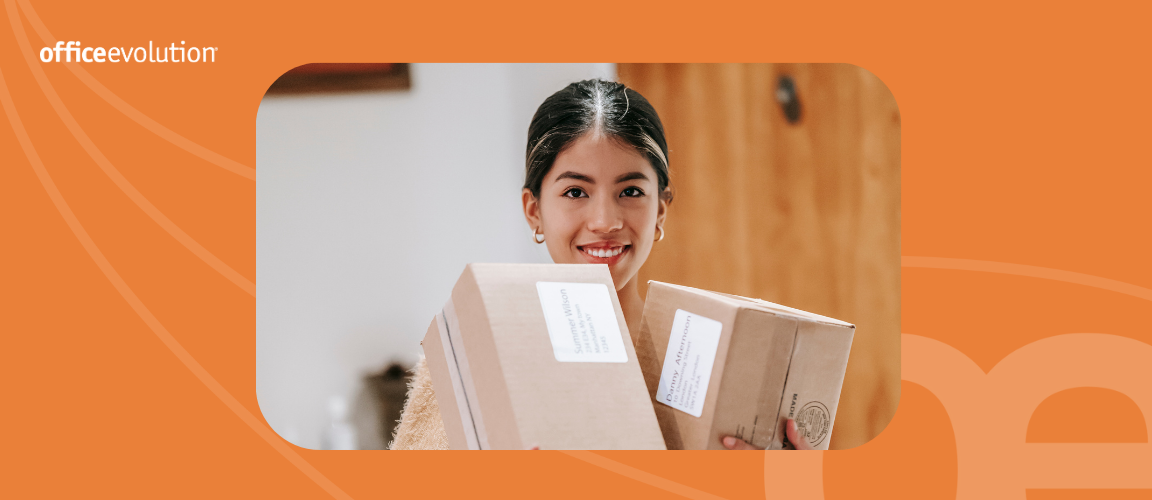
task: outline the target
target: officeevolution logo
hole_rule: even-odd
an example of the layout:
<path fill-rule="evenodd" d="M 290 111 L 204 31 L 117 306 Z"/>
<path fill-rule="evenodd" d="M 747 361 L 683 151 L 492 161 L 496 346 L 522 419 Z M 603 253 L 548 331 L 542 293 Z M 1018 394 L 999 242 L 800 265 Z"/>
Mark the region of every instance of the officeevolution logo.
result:
<path fill-rule="evenodd" d="M 143 63 L 215 63 L 218 47 L 185 47 L 185 41 L 180 41 L 180 47 L 173 42 L 168 47 L 160 46 L 154 47 L 151 39 L 146 47 L 83 47 L 79 41 L 57 41 L 54 47 L 43 46 L 39 54 L 40 60 L 45 63 L 55 62 L 114 63 L 128 62 Z"/>

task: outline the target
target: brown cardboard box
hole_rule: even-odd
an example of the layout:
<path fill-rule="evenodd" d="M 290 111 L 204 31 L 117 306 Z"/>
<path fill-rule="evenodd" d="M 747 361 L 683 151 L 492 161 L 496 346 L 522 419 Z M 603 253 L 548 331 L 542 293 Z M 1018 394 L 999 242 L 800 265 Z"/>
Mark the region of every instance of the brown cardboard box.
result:
<path fill-rule="evenodd" d="M 649 287 L 636 348 L 668 449 L 721 449 L 720 436 L 734 435 L 757 447 L 769 449 L 791 448 L 783 429 L 787 418 L 795 418 L 801 433 L 814 448 L 827 450 L 855 327 L 849 323 L 759 300 L 652 281 Z"/>
<path fill-rule="evenodd" d="M 441 313 L 436 316 L 422 343 L 451 449 L 524 449 L 537 445 L 541 449 L 666 449 L 607 265 L 470 264 L 466 267 Z"/>

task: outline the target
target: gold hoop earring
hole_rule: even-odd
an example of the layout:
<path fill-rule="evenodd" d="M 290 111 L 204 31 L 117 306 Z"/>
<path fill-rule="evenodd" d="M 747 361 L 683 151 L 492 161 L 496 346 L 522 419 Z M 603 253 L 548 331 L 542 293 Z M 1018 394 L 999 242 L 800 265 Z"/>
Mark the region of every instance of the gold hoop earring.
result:
<path fill-rule="evenodd" d="M 665 233 L 662 227 L 657 225 L 657 229 L 660 233 L 660 237 L 655 240 L 655 242 L 659 242 L 663 240 L 665 235 Z"/>
<path fill-rule="evenodd" d="M 533 231 L 533 237 L 532 235 L 533 240 L 536 244 L 540 244 L 544 243 L 544 235 L 539 233 L 538 234 L 538 229 L 534 228 Z"/>

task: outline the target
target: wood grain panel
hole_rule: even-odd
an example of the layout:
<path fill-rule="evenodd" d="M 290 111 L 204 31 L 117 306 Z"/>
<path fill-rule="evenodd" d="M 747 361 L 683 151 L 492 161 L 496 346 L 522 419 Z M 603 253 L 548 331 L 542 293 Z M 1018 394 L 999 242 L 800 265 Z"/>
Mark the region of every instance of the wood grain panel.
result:
<path fill-rule="evenodd" d="M 899 397 L 900 270 L 900 118 L 897 104 L 885 85 L 867 70 L 844 64 L 619 64 L 619 79 L 648 98 L 658 111 L 666 127 L 675 197 L 669 212 L 664 241 L 658 243 L 640 275 L 642 282 L 652 279 L 760 298 L 849 321 L 858 325 L 831 445 L 835 450 L 861 445 L 881 432 L 894 415 Z M 794 79 L 802 114 L 798 122 L 789 124 L 776 97 L 777 81 L 784 74 Z"/>

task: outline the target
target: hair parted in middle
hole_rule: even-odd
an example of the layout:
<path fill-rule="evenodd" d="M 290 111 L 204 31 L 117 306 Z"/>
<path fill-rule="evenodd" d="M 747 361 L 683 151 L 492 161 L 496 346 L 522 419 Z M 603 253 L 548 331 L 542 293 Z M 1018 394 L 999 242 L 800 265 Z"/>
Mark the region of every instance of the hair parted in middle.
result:
<path fill-rule="evenodd" d="M 667 145 L 662 124 L 656 111 L 642 95 L 620 83 L 595 79 L 574 82 L 548 97 L 537 110 L 529 126 L 526 156 L 526 175 L 524 187 L 539 198 L 542 183 L 559 154 L 576 140 L 586 134 L 604 134 L 634 148 L 648 159 L 656 173 L 660 196 L 671 201 L 670 191 L 665 189 L 670 183 Z"/>

